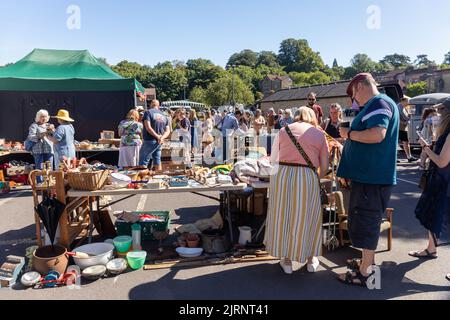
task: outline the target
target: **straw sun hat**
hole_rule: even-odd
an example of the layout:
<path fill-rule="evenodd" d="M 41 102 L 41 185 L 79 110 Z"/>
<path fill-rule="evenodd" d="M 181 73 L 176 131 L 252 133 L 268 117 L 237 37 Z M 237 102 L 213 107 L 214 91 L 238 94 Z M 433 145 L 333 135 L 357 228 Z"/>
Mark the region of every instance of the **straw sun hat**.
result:
<path fill-rule="evenodd" d="M 75 120 L 74 121 L 71 117 L 70 119 L 69 112 L 67 110 L 61 109 L 60 108 L 57 115 L 52 117 L 53 118 L 54 118 L 69 122 L 74 122 Z"/>

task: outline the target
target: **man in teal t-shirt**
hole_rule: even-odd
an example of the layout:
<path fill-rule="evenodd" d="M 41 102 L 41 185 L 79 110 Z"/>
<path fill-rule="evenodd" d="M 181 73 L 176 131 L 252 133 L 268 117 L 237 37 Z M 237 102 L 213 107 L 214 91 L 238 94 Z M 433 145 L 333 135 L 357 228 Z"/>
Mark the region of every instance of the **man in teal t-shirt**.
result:
<path fill-rule="evenodd" d="M 396 104 L 392 99 L 378 91 L 376 82 L 371 74 L 365 73 L 356 76 L 349 85 L 347 92 L 363 109 L 354 120 L 350 128 L 340 128 L 340 133 L 343 138 L 347 139 L 337 174 L 338 177 L 351 180 L 351 191 L 349 208 L 348 229 L 353 246 L 363 249 L 363 259 L 354 264 L 359 266 L 356 271 L 341 275 L 340 280 L 349 284 L 364 285 L 369 275 L 369 267 L 374 264 L 374 256 L 378 243 L 383 213 L 386 209 L 391 196 L 393 186 L 397 184 L 396 177 L 397 147 L 399 136 L 399 112 Z"/>

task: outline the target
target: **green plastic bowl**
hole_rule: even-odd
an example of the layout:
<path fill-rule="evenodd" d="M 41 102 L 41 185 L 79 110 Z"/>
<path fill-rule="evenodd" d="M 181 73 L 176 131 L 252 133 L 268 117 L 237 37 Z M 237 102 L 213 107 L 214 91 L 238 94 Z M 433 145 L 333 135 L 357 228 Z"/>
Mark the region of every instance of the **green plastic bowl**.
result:
<path fill-rule="evenodd" d="M 144 265 L 146 260 L 147 252 L 143 251 L 132 251 L 127 254 L 127 260 L 129 265 L 133 270 L 137 270 L 143 268 Z"/>
<path fill-rule="evenodd" d="M 115 247 L 118 253 L 125 253 L 129 251 L 131 247 L 132 243 L 132 237 L 130 236 L 119 236 L 115 238 L 114 237 L 113 242 Z"/>

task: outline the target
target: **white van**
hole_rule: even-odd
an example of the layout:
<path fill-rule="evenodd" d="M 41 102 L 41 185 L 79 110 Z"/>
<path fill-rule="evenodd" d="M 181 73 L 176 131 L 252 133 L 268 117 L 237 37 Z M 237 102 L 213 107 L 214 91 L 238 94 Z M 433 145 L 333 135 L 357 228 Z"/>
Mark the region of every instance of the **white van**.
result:
<path fill-rule="evenodd" d="M 421 124 L 421 119 L 424 109 L 428 108 L 441 103 L 450 96 L 450 94 L 446 93 L 434 93 L 432 94 L 428 94 L 417 96 L 411 99 L 410 100 L 410 113 L 412 114 L 408 129 L 409 141 L 412 148 L 420 148 L 419 139 L 417 132 Z"/>

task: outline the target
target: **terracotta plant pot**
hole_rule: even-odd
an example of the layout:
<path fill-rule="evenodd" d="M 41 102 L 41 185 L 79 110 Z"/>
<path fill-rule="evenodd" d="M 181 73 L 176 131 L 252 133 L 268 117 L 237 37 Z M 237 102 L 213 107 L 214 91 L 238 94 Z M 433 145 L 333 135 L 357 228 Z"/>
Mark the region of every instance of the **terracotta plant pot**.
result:
<path fill-rule="evenodd" d="M 54 249 L 52 246 L 48 246 L 42 247 L 36 250 L 33 254 L 33 269 L 43 275 L 48 273 L 54 270 L 61 274 L 65 273 L 66 269 L 68 265 L 68 258 L 66 254 L 67 252 L 66 248 L 55 244 Z"/>
<path fill-rule="evenodd" d="M 198 235 L 196 234 L 189 234 L 187 238 L 187 244 L 189 248 L 198 248 L 199 246 L 200 239 Z"/>

